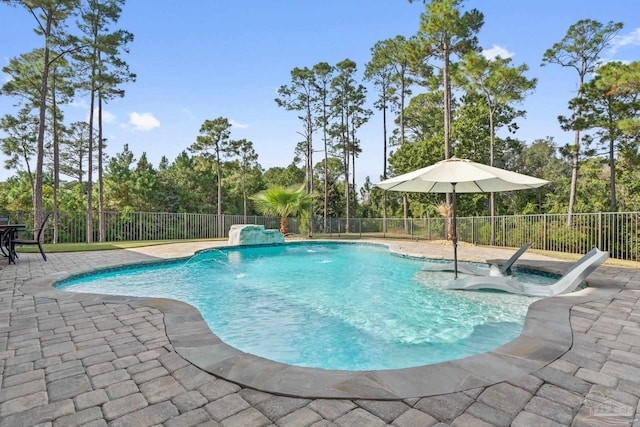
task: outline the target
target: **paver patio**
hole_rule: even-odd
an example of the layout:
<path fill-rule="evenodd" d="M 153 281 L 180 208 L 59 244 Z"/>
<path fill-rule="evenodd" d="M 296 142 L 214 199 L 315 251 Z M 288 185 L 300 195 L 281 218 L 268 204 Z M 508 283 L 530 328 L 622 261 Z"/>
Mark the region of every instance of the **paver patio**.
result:
<path fill-rule="evenodd" d="M 544 426 L 571 425 L 640 425 L 640 270 L 602 265 L 589 279 L 603 292 L 588 301 L 575 304 L 569 312 L 573 343 L 559 358 L 534 371 L 499 382 L 452 393 L 391 400 L 302 398 L 263 392 L 222 379 L 195 366 L 177 353 L 167 334 L 167 316 L 161 304 L 142 305 L 122 298 L 80 294 L 64 298 L 45 297 L 33 291 L 33 280 L 52 275 L 60 276 L 97 267 L 189 255 L 198 249 L 213 246 L 213 241 L 112 251 L 61 254 L 51 253 L 47 263 L 37 254 L 22 254 L 16 266 L 3 265 L 0 275 L 0 426 L 150 426 L 154 425 L 177 426 L 335 426 L 527 425 Z M 451 247 L 417 242 L 392 242 L 395 251 L 438 258 L 450 256 Z M 469 260 L 506 259 L 512 252 L 505 250 L 460 246 L 460 257 Z M 526 253 L 521 262 L 560 271 L 572 264 Z"/>

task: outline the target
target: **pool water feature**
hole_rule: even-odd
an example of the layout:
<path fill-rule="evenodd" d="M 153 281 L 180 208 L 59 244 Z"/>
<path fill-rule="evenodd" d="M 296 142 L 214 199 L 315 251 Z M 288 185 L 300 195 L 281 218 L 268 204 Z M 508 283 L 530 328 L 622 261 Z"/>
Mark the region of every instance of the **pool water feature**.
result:
<path fill-rule="evenodd" d="M 287 364 L 341 370 L 367 370 L 394 369 L 443 362 L 489 351 L 517 337 L 521 332 L 528 305 L 537 299 L 496 292 L 464 292 L 447 290 L 446 286 L 452 278 L 452 273 L 420 271 L 426 260 L 395 256 L 383 245 L 313 242 L 261 247 L 226 248 L 199 252 L 191 259 L 150 265 L 141 265 L 85 275 L 60 282 L 56 287 L 70 291 L 179 299 L 198 308 L 212 331 L 228 344 L 249 353 Z M 552 284 L 553 278 L 517 272 L 521 280 Z"/>

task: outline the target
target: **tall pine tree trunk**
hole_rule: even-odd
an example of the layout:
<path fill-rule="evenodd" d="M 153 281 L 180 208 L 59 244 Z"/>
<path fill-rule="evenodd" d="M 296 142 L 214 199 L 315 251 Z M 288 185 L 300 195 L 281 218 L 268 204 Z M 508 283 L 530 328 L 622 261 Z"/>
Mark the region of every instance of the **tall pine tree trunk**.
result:
<path fill-rule="evenodd" d="M 386 102 L 383 98 L 382 113 L 383 111 L 383 175 L 383 180 L 387 180 L 387 136 L 386 113 Z M 383 219 L 382 230 L 384 234 L 387 230 L 387 194 L 385 189 L 383 192 Z"/>
<path fill-rule="evenodd" d="M 45 133 L 48 83 L 50 65 L 49 60 L 50 51 L 49 48 L 49 39 L 53 22 L 53 17 L 50 12 L 47 16 L 46 26 L 44 31 L 45 41 L 42 78 L 40 88 L 39 122 L 37 144 L 36 167 L 35 182 L 33 186 L 33 192 L 32 196 L 34 213 L 34 229 L 38 228 L 42 221 L 42 210 L 43 206 L 42 202 L 43 182 L 44 146 L 44 137 Z"/>
<path fill-rule="evenodd" d="M 59 133 L 57 119 L 56 85 L 55 87 L 56 79 L 56 73 L 54 67 L 54 74 L 52 90 L 53 132 L 53 166 L 54 178 L 53 201 L 53 242 L 54 244 L 58 242 L 58 206 L 59 176 Z"/>
<path fill-rule="evenodd" d="M 344 168 L 345 182 L 345 213 L 346 219 L 345 228 L 345 232 L 349 234 L 350 224 L 350 203 L 349 172 L 350 168 L 349 161 L 349 125 L 348 104 L 342 108 L 344 108 L 343 117 L 344 117 L 343 122 L 344 127 L 343 130 L 343 146 L 344 144 L 343 153 Z"/>
<path fill-rule="evenodd" d="M 567 230 L 571 229 L 572 217 L 574 210 L 577 187 L 578 172 L 579 166 L 580 142 L 580 129 L 575 129 L 574 136 L 574 143 L 572 155 L 572 172 L 571 179 L 570 196 L 567 217 Z M 577 96 L 578 100 L 582 98 L 582 90 L 584 83 L 584 77 L 586 73 L 584 58 L 581 63 L 579 74 L 579 87 Z M 576 113 L 576 121 L 580 121 L 582 114 L 582 108 L 579 102 Z"/>
<path fill-rule="evenodd" d="M 568 210 L 567 217 L 567 229 L 570 229 L 572 222 L 572 217 L 574 209 L 577 186 L 578 171 L 579 165 L 579 142 L 577 142 L 574 146 L 572 151 L 571 158 L 571 175 L 570 194 Z M 579 138 L 580 131 L 576 130 L 575 133 L 575 139 L 579 141 Z"/>
<path fill-rule="evenodd" d="M 405 94 L 406 89 L 405 84 L 404 71 L 401 80 L 401 93 L 400 98 L 401 102 L 400 111 L 400 120 L 401 136 L 400 134 L 401 145 L 403 145 L 405 141 L 405 129 L 404 116 Z M 406 233 L 409 234 L 408 215 L 408 202 L 406 194 L 403 194 L 402 198 L 403 206 L 403 212 L 404 228 Z M 386 175 L 386 169 L 385 172 Z"/>
<path fill-rule="evenodd" d="M 99 54 L 97 48 L 93 47 L 93 61 L 91 65 L 90 88 L 90 98 L 89 127 L 88 155 L 87 200 L 87 214 L 86 221 L 87 243 L 93 242 L 93 172 L 94 130 L 94 118 L 96 91 L 96 81 L 97 65 L 95 61 L 97 60 Z"/>
<path fill-rule="evenodd" d="M 323 128 L 324 150 L 324 192 L 323 227 L 323 233 L 327 233 L 328 223 L 328 159 L 328 143 L 326 127 L 326 112 L 325 110 L 323 121 L 324 121 Z"/>
<path fill-rule="evenodd" d="M 222 176 L 221 169 L 220 150 L 218 147 L 216 150 L 216 171 L 218 184 L 217 189 L 217 206 L 218 228 L 218 237 L 223 237 L 224 235 L 223 227 L 222 208 L 222 182 L 221 180 Z"/>
<path fill-rule="evenodd" d="M 490 103 L 489 108 L 489 124 L 490 136 L 489 165 L 493 167 L 494 163 L 495 140 L 494 121 L 493 109 Z M 490 245 L 495 245 L 496 239 L 495 214 L 495 195 L 492 191 L 489 196 L 489 202 L 491 225 Z"/>
<path fill-rule="evenodd" d="M 104 242 L 106 237 L 105 228 L 104 197 L 103 165 L 103 129 L 102 106 L 103 102 L 102 97 L 102 92 L 100 89 L 98 92 L 98 191 L 99 195 L 98 199 L 99 221 L 99 241 Z"/>
<path fill-rule="evenodd" d="M 451 85 L 449 71 L 449 64 L 450 56 L 448 44 L 445 41 L 443 48 L 443 66 L 442 70 L 443 74 L 443 84 L 444 122 L 444 138 L 445 160 L 450 158 L 453 154 L 452 152 L 450 131 L 451 125 Z M 447 205 L 452 205 L 451 197 L 451 193 L 446 193 L 446 201 Z"/>
<path fill-rule="evenodd" d="M 615 179 L 616 181 L 615 164 L 615 141 L 612 135 L 609 142 L 609 156 L 610 178 L 610 208 L 611 212 L 617 212 L 617 203 L 616 186 Z"/>

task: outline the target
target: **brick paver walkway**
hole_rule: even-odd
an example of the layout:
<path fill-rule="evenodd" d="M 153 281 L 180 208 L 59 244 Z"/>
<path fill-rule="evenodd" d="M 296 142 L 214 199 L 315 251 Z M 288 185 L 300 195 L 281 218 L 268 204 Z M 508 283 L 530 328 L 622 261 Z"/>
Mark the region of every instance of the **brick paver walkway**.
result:
<path fill-rule="evenodd" d="M 81 271 L 92 267 L 143 261 L 159 257 L 193 253 L 193 245 L 154 247 L 148 250 L 50 254 L 48 262 L 43 262 L 39 254 L 21 254 L 17 266 L 3 265 L 0 276 L 0 426 L 221 426 L 430 426 L 434 425 L 471 426 L 496 425 L 535 426 L 640 425 L 640 274 L 638 270 L 603 266 L 596 272 L 624 285 L 610 297 L 574 306 L 570 315 L 573 332 L 573 346 L 561 358 L 531 374 L 489 386 L 451 394 L 395 401 L 310 399 L 274 395 L 239 386 L 200 370 L 175 353 L 165 333 L 163 313 L 155 308 L 119 303 L 106 303 L 98 299 L 60 300 L 31 296 L 20 289 L 27 280 L 55 273 Z M 491 250 L 462 247 L 462 256 L 479 260 L 508 257 L 510 251 Z M 422 243 L 402 243 L 407 252 L 431 251 L 431 255 L 444 249 Z"/>

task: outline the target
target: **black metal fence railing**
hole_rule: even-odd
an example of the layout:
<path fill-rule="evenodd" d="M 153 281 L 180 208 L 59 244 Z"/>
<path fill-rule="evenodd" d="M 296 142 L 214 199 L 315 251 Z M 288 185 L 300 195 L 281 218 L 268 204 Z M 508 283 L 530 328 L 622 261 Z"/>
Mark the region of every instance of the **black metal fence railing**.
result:
<path fill-rule="evenodd" d="M 545 250 L 573 253 L 585 253 L 594 246 L 610 252 L 612 258 L 635 261 L 640 261 L 640 212 L 624 212 L 620 213 L 601 213 L 573 214 L 569 225 L 565 214 L 524 215 L 485 217 L 463 217 L 457 219 L 457 233 L 460 241 L 478 244 L 505 247 L 517 247 L 530 240 L 533 248 Z M 259 216 L 223 215 L 219 218 L 214 214 L 140 212 L 104 212 L 104 241 L 134 241 L 227 238 L 232 224 L 257 224 L 269 229 L 279 229 L 280 218 Z M 331 237 L 352 237 L 403 238 L 425 240 L 440 240 L 447 239 L 449 220 L 439 218 L 348 218 L 328 218 L 325 229 L 324 218 L 316 218 L 311 221 L 289 218 L 289 232 L 295 234 Z M 87 241 L 86 212 L 59 211 L 57 218 L 51 217 L 44 235 L 45 243 L 78 243 Z M 33 224 L 33 211 L 2 212 L 11 222 Z M 92 241 L 100 241 L 98 213 L 92 215 Z"/>
<path fill-rule="evenodd" d="M 623 213 L 601 213 L 573 214 L 569 226 L 566 214 L 521 215 L 488 217 L 465 217 L 457 219 L 457 234 L 460 241 L 483 245 L 490 245 L 502 247 L 518 247 L 529 240 L 535 249 L 572 253 L 585 253 L 594 247 L 610 252 L 612 258 L 635 261 L 640 261 L 640 212 L 625 212 Z M 352 219 L 330 219 L 325 234 L 342 236 L 406 238 L 430 240 L 447 240 L 449 221 L 443 218 L 395 219 L 384 219 Z M 316 226 L 315 233 L 322 233 L 322 225 L 319 221 Z M 492 223 L 494 239 L 492 243 Z"/>
<path fill-rule="evenodd" d="M 256 216 L 224 215 L 220 218 L 215 214 L 175 213 L 149 212 L 104 212 L 104 242 L 123 241 L 170 240 L 224 238 L 228 237 L 228 232 L 232 224 L 256 224 L 263 225 L 267 228 L 280 228 L 280 218 Z M 87 221 L 86 212 L 58 211 L 57 218 L 51 217 L 44 233 L 44 239 L 46 243 L 78 243 L 87 241 Z M 11 223 L 22 223 L 32 226 L 34 222 L 32 211 L 14 211 L 5 213 Z M 92 218 L 92 241 L 100 241 L 99 216 L 97 212 Z M 289 222 L 295 226 L 298 222 L 294 219 Z M 297 233 L 297 227 L 293 227 L 292 233 Z"/>

